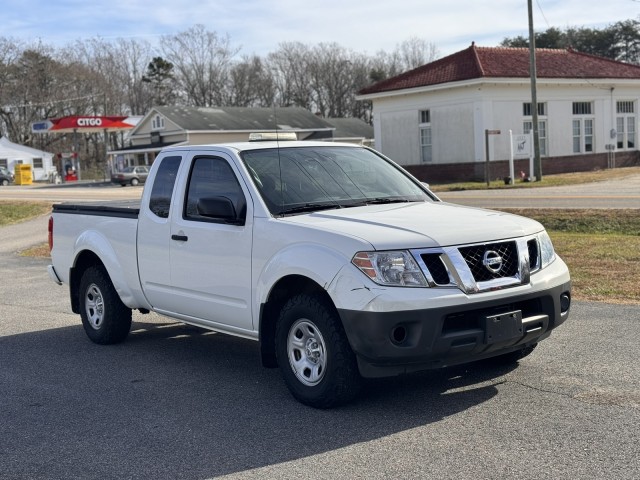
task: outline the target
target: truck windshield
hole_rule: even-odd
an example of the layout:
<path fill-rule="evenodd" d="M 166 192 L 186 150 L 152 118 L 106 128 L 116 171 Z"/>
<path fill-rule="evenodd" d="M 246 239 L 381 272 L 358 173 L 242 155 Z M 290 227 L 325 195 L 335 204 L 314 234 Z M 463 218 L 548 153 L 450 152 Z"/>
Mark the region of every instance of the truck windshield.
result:
<path fill-rule="evenodd" d="M 372 151 L 364 148 L 326 146 L 294 147 L 253 150 L 243 152 L 241 156 L 267 206 L 272 214 L 279 215 L 302 213 L 326 209 L 344 208 L 375 203 L 418 202 L 433 200 L 422 188 L 395 166 Z"/>

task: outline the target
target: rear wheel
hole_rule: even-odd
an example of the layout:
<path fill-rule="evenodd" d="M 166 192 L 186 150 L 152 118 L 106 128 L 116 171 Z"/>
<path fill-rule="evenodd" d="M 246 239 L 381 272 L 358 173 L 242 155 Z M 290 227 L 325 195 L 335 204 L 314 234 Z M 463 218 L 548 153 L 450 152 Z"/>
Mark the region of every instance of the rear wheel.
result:
<path fill-rule="evenodd" d="M 90 267 L 84 273 L 80 282 L 80 313 L 84 329 L 88 337 L 97 344 L 113 344 L 121 342 L 126 338 L 130 330 L 132 318 L 132 311 L 122 303 L 108 275 L 102 268 Z"/>
<path fill-rule="evenodd" d="M 295 398 L 304 404 L 318 408 L 330 408 L 347 403 L 357 395 L 361 381 L 354 353 L 351 349 L 337 314 L 333 308 L 319 296 L 304 294 L 300 294 L 289 300 L 281 311 L 276 330 L 276 355 L 285 383 Z"/>

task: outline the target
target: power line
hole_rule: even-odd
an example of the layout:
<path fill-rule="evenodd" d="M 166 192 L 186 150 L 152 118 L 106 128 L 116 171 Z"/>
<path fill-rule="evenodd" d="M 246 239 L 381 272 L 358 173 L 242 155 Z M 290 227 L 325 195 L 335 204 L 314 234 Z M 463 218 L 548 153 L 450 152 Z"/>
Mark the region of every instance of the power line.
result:
<path fill-rule="evenodd" d="M 99 93 L 95 94 L 77 97 L 70 98 L 59 100 L 53 101 L 49 101 L 38 103 L 34 103 L 32 102 L 24 104 L 18 105 L 5 105 L 1 108 L 24 108 L 29 107 L 48 106 L 50 105 L 81 100 L 103 96 L 106 94 L 102 93 Z"/>
<path fill-rule="evenodd" d="M 551 28 L 551 27 L 544 13 L 540 4 L 539 0 L 536 0 L 536 3 L 541 14 L 547 26 L 547 29 Z"/>

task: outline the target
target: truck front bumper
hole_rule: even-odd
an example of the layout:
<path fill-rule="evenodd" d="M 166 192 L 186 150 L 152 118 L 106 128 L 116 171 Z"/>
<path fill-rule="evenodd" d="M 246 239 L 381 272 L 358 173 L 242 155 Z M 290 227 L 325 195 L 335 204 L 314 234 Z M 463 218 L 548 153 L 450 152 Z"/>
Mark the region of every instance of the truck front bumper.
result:
<path fill-rule="evenodd" d="M 474 296 L 455 294 L 447 301 L 446 293 L 409 310 L 393 308 L 400 305 L 399 301 L 390 302 L 383 299 L 387 294 L 375 295 L 369 304 L 358 310 L 337 307 L 350 344 L 357 357 L 361 375 L 365 377 L 377 377 L 390 376 L 470 362 L 512 352 L 535 344 L 548 337 L 553 329 L 565 322 L 569 315 L 571 300 L 571 284 L 568 273 L 548 278 L 540 284 L 505 290 L 499 293 Z M 563 263 L 556 266 L 559 271 L 567 270 Z"/>

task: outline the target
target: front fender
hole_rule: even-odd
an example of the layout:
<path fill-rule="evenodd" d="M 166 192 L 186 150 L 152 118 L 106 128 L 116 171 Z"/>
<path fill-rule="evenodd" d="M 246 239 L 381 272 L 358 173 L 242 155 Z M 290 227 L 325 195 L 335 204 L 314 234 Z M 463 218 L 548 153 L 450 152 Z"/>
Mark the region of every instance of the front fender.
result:
<path fill-rule="evenodd" d="M 258 310 L 260 305 L 267 302 L 271 290 L 282 278 L 295 275 L 306 277 L 318 284 L 325 290 L 342 267 L 351 261 L 342 254 L 324 245 L 309 243 L 304 242 L 289 246 L 280 251 L 267 261 L 258 275 L 258 280 L 256 284 L 256 299 Z"/>

